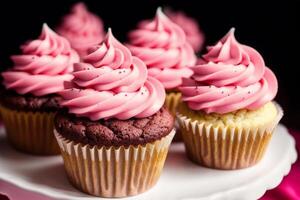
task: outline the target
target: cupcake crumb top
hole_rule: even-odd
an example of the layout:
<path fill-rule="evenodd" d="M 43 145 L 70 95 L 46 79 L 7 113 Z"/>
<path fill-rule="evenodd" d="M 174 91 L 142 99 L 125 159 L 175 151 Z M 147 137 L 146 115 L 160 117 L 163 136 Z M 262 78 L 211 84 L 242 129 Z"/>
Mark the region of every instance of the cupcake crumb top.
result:
<path fill-rule="evenodd" d="M 55 129 L 65 138 L 76 142 L 77 143 L 101 146 L 113 146 L 117 147 L 121 146 L 138 145 L 144 145 L 156 141 L 169 134 L 173 128 L 174 122 L 174 117 L 165 108 L 161 108 L 158 112 L 151 116 L 139 119 L 140 118 L 133 118 L 126 120 L 111 119 L 105 120 L 92 121 L 84 117 L 75 117 L 74 115 L 63 112 L 57 114 L 54 121 Z"/>
<path fill-rule="evenodd" d="M 278 112 L 276 107 L 273 102 L 269 102 L 263 106 L 258 109 L 254 110 L 241 109 L 236 111 L 224 114 L 212 113 L 208 114 L 204 112 L 200 111 L 194 111 L 188 108 L 186 104 L 182 103 L 179 107 L 179 111 L 184 115 L 186 115 L 194 121 L 196 120 L 202 122 L 213 124 L 215 126 L 244 127 L 256 127 L 260 125 L 269 123 L 277 116 Z"/>

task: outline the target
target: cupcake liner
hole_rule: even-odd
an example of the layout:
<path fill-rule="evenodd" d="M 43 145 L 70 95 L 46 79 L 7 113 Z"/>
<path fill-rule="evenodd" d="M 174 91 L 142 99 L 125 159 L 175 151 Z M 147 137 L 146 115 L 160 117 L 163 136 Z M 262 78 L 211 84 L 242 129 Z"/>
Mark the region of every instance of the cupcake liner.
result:
<path fill-rule="evenodd" d="M 193 121 L 188 117 L 178 113 L 177 118 L 182 132 L 183 140 L 185 145 L 187 156 L 194 162 L 207 167 L 219 169 L 239 169 L 249 167 L 260 161 L 264 154 L 271 138 L 273 131 L 283 115 L 283 112 L 280 106 L 276 104 L 278 115 L 271 123 L 258 127 L 222 127 L 203 122 Z"/>
<path fill-rule="evenodd" d="M 173 116 L 175 116 L 177 111 L 177 107 L 180 101 L 181 95 L 181 93 L 179 92 L 168 92 L 166 96 L 165 103 L 165 107 L 170 111 Z"/>
<path fill-rule="evenodd" d="M 26 112 L 9 109 L 1 105 L 1 112 L 2 118 L 6 131 L 7 138 L 14 148 L 23 152 L 38 155 L 52 155 L 59 154 L 59 148 L 53 133 L 53 124 L 55 112 Z"/>
<path fill-rule="evenodd" d="M 171 141 L 176 131 L 172 130 L 170 134 L 163 138 L 154 142 L 144 145 L 124 147 L 101 147 L 86 145 L 80 143 L 76 143 L 65 138 L 54 130 L 58 142 L 61 150 L 67 175 L 70 181 L 75 187 L 84 192 L 93 195 L 103 197 L 122 197 L 136 195 L 146 191 L 155 185 L 159 178 L 166 158 Z"/>
<path fill-rule="evenodd" d="M 170 111 L 170 112 L 174 117 L 176 114 L 178 105 L 180 101 L 181 95 L 181 93 L 179 92 L 167 92 L 166 98 L 165 100 L 165 104 L 164 104 L 166 108 Z M 178 123 L 175 120 L 175 125 L 176 133 L 174 137 L 173 142 L 182 142 L 182 138 Z"/>

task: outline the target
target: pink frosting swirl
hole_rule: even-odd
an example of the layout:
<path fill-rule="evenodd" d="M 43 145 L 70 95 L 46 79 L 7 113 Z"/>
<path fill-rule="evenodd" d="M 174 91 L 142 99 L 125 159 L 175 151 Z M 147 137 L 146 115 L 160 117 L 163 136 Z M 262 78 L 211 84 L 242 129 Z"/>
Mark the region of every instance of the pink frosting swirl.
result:
<path fill-rule="evenodd" d="M 199 26 L 196 20 L 188 16 L 183 12 L 177 11 L 179 12 L 170 11 L 172 10 L 167 10 L 166 14 L 171 20 L 182 28 L 186 35 L 187 40 L 191 45 L 196 52 L 200 51 L 202 49 L 205 39 L 204 35 Z"/>
<path fill-rule="evenodd" d="M 84 3 L 78 3 L 73 6 L 70 14 L 66 15 L 63 19 L 62 23 L 58 29 L 57 28 L 58 33 L 67 38 L 70 42 L 73 48 L 78 51 L 81 56 L 85 56 L 88 52 L 87 53 L 88 48 L 94 45 L 98 44 L 103 40 L 104 36 L 103 23 L 99 17 L 89 12 L 86 7 Z"/>
<path fill-rule="evenodd" d="M 186 40 L 186 37 L 184 31 L 165 16 L 159 8 L 153 21 L 144 21 L 139 24 L 138 29 L 129 33 L 130 44 L 128 46 L 133 54 L 144 61 L 148 68 L 149 75 L 154 77 L 161 81 L 166 89 L 172 89 L 181 85 L 183 76 L 186 78 L 192 76 L 192 70 L 187 67 L 194 65 L 196 61 L 196 57 L 192 47 Z"/>
<path fill-rule="evenodd" d="M 222 114 L 242 109 L 257 109 L 274 98 L 278 89 L 277 79 L 271 70 L 265 66 L 264 60 L 256 50 L 248 46 L 238 43 L 234 36 L 234 29 L 231 29 L 228 34 L 224 37 L 214 46 L 208 47 L 208 53 L 203 56 L 203 60 L 200 60 L 198 65 L 192 67 L 194 74 L 191 79 L 185 80 L 183 85 L 180 89 L 183 95 L 183 101 L 187 102 L 188 106 L 194 110 L 202 110 L 209 114 L 213 112 Z"/>
<path fill-rule="evenodd" d="M 36 96 L 41 96 L 58 92 L 64 90 L 64 81 L 69 81 L 74 77 L 69 73 L 73 71 L 73 63 L 79 61 L 79 56 L 75 51 L 71 49 L 69 42 L 64 38 L 58 35 L 45 24 L 44 23 L 41 35 L 38 39 L 27 42 L 21 48 L 23 54 L 10 57 L 14 63 L 14 67 L 10 70 L 2 73 L 4 80 L 5 88 L 14 90 L 20 94 L 25 94 L 30 93 Z"/>
<path fill-rule="evenodd" d="M 81 116 L 87 117 L 93 120 L 105 119 L 110 118 L 115 118 L 125 120 L 133 117 L 140 118 L 151 116 L 157 112 L 163 105 L 165 97 L 165 93 L 163 85 L 155 79 L 148 76 L 146 66 L 141 60 L 136 57 L 132 56 L 129 50 L 114 38 L 110 30 L 107 35 L 102 44 L 96 46 L 90 49 L 90 54 L 83 58 L 85 62 L 75 64 L 73 81 L 74 87 L 63 91 L 60 93 L 63 99 L 62 105 L 69 108 L 69 112 Z"/>

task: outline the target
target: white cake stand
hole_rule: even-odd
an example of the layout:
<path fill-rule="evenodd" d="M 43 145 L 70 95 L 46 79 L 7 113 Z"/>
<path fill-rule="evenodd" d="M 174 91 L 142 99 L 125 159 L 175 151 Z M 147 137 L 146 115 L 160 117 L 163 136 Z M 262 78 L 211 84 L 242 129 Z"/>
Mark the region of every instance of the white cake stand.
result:
<path fill-rule="evenodd" d="M 197 166 L 188 160 L 185 155 L 183 144 L 176 144 L 171 147 L 163 173 L 157 185 L 149 191 L 143 194 L 125 199 L 137 199 L 141 200 L 148 199 L 173 199 L 199 199 L 217 200 L 221 199 L 240 200 L 257 199 L 263 195 L 266 191 L 275 187 L 280 183 L 282 179 L 290 170 L 291 165 L 295 162 L 297 157 L 294 140 L 289 134 L 285 126 L 279 125 L 276 131 L 264 158 L 260 163 L 253 167 L 247 169 L 230 171 L 215 170 Z M 39 157 L 26 155 L 13 150 L 5 141 L 4 134 L 0 134 L 0 192 L 7 194 L 14 200 L 23 199 L 27 195 L 31 195 L 30 199 L 38 199 L 87 200 L 100 199 L 85 194 L 73 188 L 67 180 L 64 171 L 62 160 L 59 156 L 45 157 Z"/>

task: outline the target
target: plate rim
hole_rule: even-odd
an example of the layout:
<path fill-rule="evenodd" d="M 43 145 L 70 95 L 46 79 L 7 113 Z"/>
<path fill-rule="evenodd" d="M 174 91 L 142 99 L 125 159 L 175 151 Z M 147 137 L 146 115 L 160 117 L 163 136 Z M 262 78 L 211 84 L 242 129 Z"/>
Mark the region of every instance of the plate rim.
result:
<path fill-rule="evenodd" d="M 202 200 L 207 199 L 212 200 L 219 199 L 224 196 L 228 198 L 231 193 L 245 190 L 245 188 L 249 187 L 258 189 L 256 193 L 254 194 L 254 198 L 257 199 L 264 195 L 265 192 L 278 186 L 286 175 L 290 172 L 291 166 L 296 162 L 297 158 L 296 144 L 295 140 L 291 135 L 288 130 L 284 125 L 280 124 L 276 127 L 282 129 L 289 139 L 289 153 L 290 155 L 287 161 L 282 163 L 281 170 L 281 175 L 276 177 L 273 181 L 268 180 L 270 182 L 263 187 L 265 188 L 257 188 L 259 184 L 259 179 L 252 181 L 248 184 L 243 184 L 242 186 L 224 191 L 218 192 L 205 197 L 181 198 L 185 200 Z M 14 181 L 13 177 L 7 174 L 0 172 L 0 181 L 6 182 L 23 190 L 41 195 L 55 199 L 69 200 L 70 196 L 63 193 L 55 192 L 51 191 L 45 186 L 38 184 L 26 186 L 29 182 L 23 181 Z M 87 196 L 80 197 L 76 197 L 76 199 L 89 200 L 99 198 L 94 196 L 83 193 L 81 191 L 77 191 Z M 129 197 L 123 199 L 129 199 L 139 197 L 140 195 Z M 278 168 L 273 168 L 272 173 Z M 39 186 L 38 189 L 34 189 L 36 188 L 32 186 Z M 1 130 L 4 127 L 0 127 Z M 23 184 L 26 182 L 27 184 Z M 42 189 L 39 188 L 42 187 Z"/>

